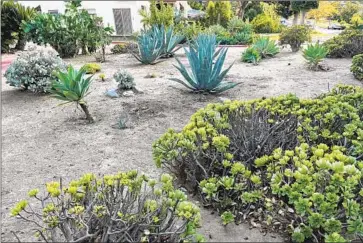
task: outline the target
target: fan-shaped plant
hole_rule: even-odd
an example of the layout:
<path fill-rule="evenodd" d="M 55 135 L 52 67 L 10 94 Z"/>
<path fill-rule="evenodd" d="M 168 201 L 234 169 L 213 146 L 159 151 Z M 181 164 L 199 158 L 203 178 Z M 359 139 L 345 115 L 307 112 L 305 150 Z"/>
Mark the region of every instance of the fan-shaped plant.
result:
<path fill-rule="evenodd" d="M 221 48 L 216 52 L 216 35 L 200 34 L 194 43 L 190 45 L 189 52 L 185 47 L 184 49 L 191 67 L 191 71 L 190 73 L 177 57 L 176 59 L 180 67 L 174 65 L 180 72 L 187 81 L 183 81 L 179 79 L 173 78 L 171 80 L 175 81 L 196 92 L 219 93 L 234 87 L 239 83 L 227 82 L 222 81 L 233 64 L 223 71 L 222 70 L 223 64 L 225 60 L 227 49 L 225 48 Z"/>
<path fill-rule="evenodd" d="M 305 50 L 303 52 L 303 56 L 306 60 L 308 64 L 311 69 L 317 70 L 320 62 L 327 56 L 328 52 L 327 48 L 317 42 L 316 44 L 309 44 Z"/>
<path fill-rule="evenodd" d="M 61 71 L 55 72 L 55 76 L 59 79 L 52 82 L 52 87 L 50 91 L 53 95 L 52 96 L 57 99 L 65 101 L 63 104 L 71 103 L 74 102 L 78 105 L 79 104 L 86 115 L 86 119 L 91 123 L 95 121 L 89 112 L 88 107 L 83 98 L 89 94 L 88 90 L 91 82 L 92 76 L 85 78 L 86 71 L 83 67 L 79 71 L 74 69 L 72 66 L 69 66 L 67 72 L 63 72 Z"/>
<path fill-rule="evenodd" d="M 167 57 L 172 56 L 173 56 L 175 52 L 181 48 L 181 46 L 179 47 L 176 46 L 184 39 L 184 36 L 177 34 L 175 34 L 174 30 L 175 29 L 171 26 L 166 29 L 163 27 L 161 27 L 162 32 L 164 37 L 163 50 L 163 55 Z"/>
<path fill-rule="evenodd" d="M 270 57 L 274 56 L 279 53 L 279 49 L 275 42 L 276 41 L 271 40 L 267 37 L 258 37 L 255 42 L 254 45 L 255 49 L 259 52 L 262 58 Z"/>
<path fill-rule="evenodd" d="M 139 53 L 132 53 L 135 58 L 139 61 L 144 64 L 156 64 L 163 53 L 163 36 L 160 32 L 160 29 L 156 28 L 154 28 L 147 30 L 143 30 L 139 36 L 138 35 L 137 40 L 139 51 Z"/>
<path fill-rule="evenodd" d="M 254 47 L 252 46 L 253 47 L 248 47 L 242 54 L 242 60 L 243 62 L 252 63 L 256 65 L 257 65 L 260 60 L 261 60 L 261 56 L 259 51 Z"/>

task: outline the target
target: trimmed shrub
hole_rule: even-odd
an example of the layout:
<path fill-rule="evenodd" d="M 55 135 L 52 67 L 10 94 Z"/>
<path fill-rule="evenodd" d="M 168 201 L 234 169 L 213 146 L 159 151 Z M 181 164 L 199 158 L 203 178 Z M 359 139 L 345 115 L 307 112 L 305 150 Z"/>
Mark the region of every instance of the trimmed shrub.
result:
<path fill-rule="evenodd" d="M 128 71 L 124 70 L 118 70 L 113 76 L 115 80 L 118 84 L 118 89 L 121 90 L 129 90 L 134 88 L 135 86 L 134 78 Z"/>
<path fill-rule="evenodd" d="M 89 63 L 85 64 L 82 68 L 86 71 L 87 74 L 95 74 L 97 72 L 101 70 L 101 66 L 99 64 L 95 63 Z"/>
<path fill-rule="evenodd" d="M 258 33 L 279 33 L 281 30 L 281 25 L 279 21 L 275 19 L 268 15 L 264 14 L 259 14 L 253 19 L 251 23 L 255 32 Z"/>
<path fill-rule="evenodd" d="M 302 25 L 294 25 L 296 26 L 289 27 L 283 30 L 280 35 L 279 37 L 280 43 L 280 45 L 284 45 L 289 44 L 293 52 L 297 52 L 300 48 L 303 43 L 307 41 L 311 41 L 311 30 L 308 26 Z"/>
<path fill-rule="evenodd" d="M 111 52 L 114 54 L 122 54 L 127 53 L 127 47 L 125 43 L 121 43 L 123 44 L 118 44 L 114 45 L 111 49 Z"/>
<path fill-rule="evenodd" d="M 32 51 L 22 52 L 11 64 L 8 68 L 5 73 L 6 82 L 11 86 L 22 88 L 29 90 L 33 92 L 48 92 L 51 87 L 51 83 L 55 77 L 52 71 L 59 70 L 63 70 L 67 67 L 65 64 L 55 51 L 35 50 Z"/>
<path fill-rule="evenodd" d="M 144 175 L 139 175 L 137 171 L 130 171 L 111 175 L 106 175 L 98 179 L 93 173 L 86 174 L 79 179 L 72 181 L 67 185 L 56 182 L 46 183 L 46 189 L 44 198 L 40 194 L 39 189 L 32 189 L 28 194 L 31 200 L 38 201 L 38 205 L 32 205 L 26 200 L 20 201 L 11 211 L 11 215 L 24 220 L 35 227 L 36 234 L 42 241 L 49 242 L 171 242 L 203 241 L 203 237 L 195 232 L 200 222 L 200 212 L 198 207 L 187 200 L 187 196 L 180 190 L 173 189 L 173 178 L 167 174 L 163 174 L 158 182 L 148 178 Z M 27 220 L 30 216 L 32 220 Z"/>
<path fill-rule="evenodd" d="M 329 52 L 328 57 L 337 58 L 352 57 L 356 55 L 361 54 L 363 53 L 363 30 L 352 30 L 348 29 L 350 30 L 345 30 L 338 35 L 324 42 L 324 46 L 326 46 Z"/>
<path fill-rule="evenodd" d="M 171 129 L 153 144 L 153 158 L 158 167 L 163 167 L 173 173 L 190 189 L 196 191 L 205 204 L 210 205 L 222 215 L 224 223 L 232 222 L 252 221 L 281 232 L 285 231 L 290 233 L 293 241 L 300 242 L 311 239 L 317 242 L 328 242 L 358 239 L 362 231 L 362 208 L 363 192 L 361 188 L 363 168 L 363 88 L 349 86 L 339 86 L 331 91 L 316 98 L 303 100 L 291 94 L 274 98 L 265 98 L 248 101 L 227 101 L 222 104 L 211 104 L 195 113 L 189 122 L 179 134 Z"/>
<path fill-rule="evenodd" d="M 363 54 L 360 54 L 353 57 L 351 69 L 350 69 L 356 79 L 363 81 Z"/>

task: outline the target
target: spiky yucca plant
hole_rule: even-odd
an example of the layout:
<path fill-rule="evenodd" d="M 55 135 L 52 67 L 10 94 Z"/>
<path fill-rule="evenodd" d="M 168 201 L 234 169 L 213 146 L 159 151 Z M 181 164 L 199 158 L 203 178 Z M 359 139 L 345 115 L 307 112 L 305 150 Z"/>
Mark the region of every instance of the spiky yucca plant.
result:
<path fill-rule="evenodd" d="M 255 48 L 260 54 L 262 58 L 270 57 L 274 56 L 279 53 L 279 49 L 275 42 L 276 41 L 271 40 L 267 37 L 258 37 L 254 43 L 254 45 L 253 45 Z"/>
<path fill-rule="evenodd" d="M 242 53 L 242 60 L 243 62 L 252 63 L 256 66 L 261 59 L 261 56 L 259 51 L 253 46 L 249 47 Z"/>
<path fill-rule="evenodd" d="M 319 44 L 318 42 L 315 44 L 309 44 L 305 50 L 303 52 L 303 56 L 306 60 L 308 64 L 311 69 L 317 70 L 319 66 L 319 63 L 327 56 L 328 52 L 327 48 L 321 44 Z"/>
<path fill-rule="evenodd" d="M 234 87 L 239 83 L 229 82 L 224 82 L 222 81 L 233 64 L 223 71 L 222 68 L 226 57 L 227 49 L 225 48 L 221 48 L 216 51 L 216 35 L 200 34 L 194 43 L 190 45 L 189 52 L 185 47 L 184 49 L 192 71 L 190 73 L 177 57 L 176 59 L 179 65 L 179 66 L 173 65 L 178 69 L 185 79 L 186 81 L 174 78 L 170 79 L 175 81 L 196 92 L 219 93 Z"/>
<path fill-rule="evenodd" d="M 91 82 L 92 76 L 85 78 L 86 71 L 83 67 L 79 71 L 75 69 L 70 65 L 68 68 L 67 72 L 58 71 L 54 73 L 58 79 L 52 82 L 52 86 L 50 91 L 53 95 L 51 96 L 60 100 L 67 101 L 61 104 L 61 105 L 74 102 L 78 105 L 80 105 L 82 109 L 86 115 L 86 119 L 91 123 L 95 122 L 89 111 L 86 103 L 83 98 L 89 94 L 88 90 Z"/>

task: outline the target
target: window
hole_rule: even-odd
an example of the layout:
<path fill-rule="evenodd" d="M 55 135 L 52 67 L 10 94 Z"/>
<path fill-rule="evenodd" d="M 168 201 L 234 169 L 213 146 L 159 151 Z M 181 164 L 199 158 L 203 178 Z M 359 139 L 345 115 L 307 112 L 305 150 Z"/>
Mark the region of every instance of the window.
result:
<path fill-rule="evenodd" d="M 48 13 L 54 15 L 58 15 L 58 13 L 59 15 L 58 10 L 48 10 Z"/>

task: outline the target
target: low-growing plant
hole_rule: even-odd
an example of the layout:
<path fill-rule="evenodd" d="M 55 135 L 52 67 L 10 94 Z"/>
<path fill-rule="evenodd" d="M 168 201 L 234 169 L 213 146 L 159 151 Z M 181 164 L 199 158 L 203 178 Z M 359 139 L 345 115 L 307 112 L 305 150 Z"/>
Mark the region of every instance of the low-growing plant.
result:
<path fill-rule="evenodd" d="M 352 57 L 356 55 L 361 54 L 363 53 L 363 30 L 353 29 L 354 30 L 347 29 L 349 30 L 345 30 L 338 35 L 324 42 L 324 46 L 326 46 L 329 52 L 328 57 L 337 58 Z"/>
<path fill-rule="evenodd" d="M 319 44 L 318 42 L 315 44 L 309 44 L 305 50 L 303 52 L 303 56 L 306 60 L 310 68 L 316 70 L 318 69 L 319 65 L 323 59 L 327 56 L 328 52 L 326 47 L 321 44 Z"/>
<path fill-rule="evenodd" d="M 279 53 L 279 49 L 275 42 L 276 41 L 271 40 L 267 37 L 258 37 L 255 41 L 253 45 L 254 47 L 259 53 L 262 58 L 271 57 L 272 57 Z"/>
<path fill-rule="evenodd" d="M 244 23 L 242 19 L 241 19 L 236 16 L 235 17 L 234 17 L 228 22 L 227 27 L 228 31 L 232 32 L 233 33 L 239 32 L 243 31 L 245 27 L 247 24 Z"/>
<path fill-rule="evenodd" d="M 252 27 L 253 25 L 253 30 L 257 33 L 277 33 L 281 31 L 281 25 L 277 18 L 275 19 L 268 15 L 264 14 L 258 14 L 251 22 Z"/>
<path fill-rule="evenodd" d="M 126 44 L 122 43 L 120 44 L 116 44 L 111 48 L 111 52 L 114 54 L 120 54 L 127 53 L 127 49 Z"/>
<path fill-rule="evenodd" d="M 312 241 L 317 242 L 338 242 L 360 240 L 363 228 L 362 217 L 363 213 L 361 205 L 363 198 L 362 184 L 363 154 L 363 89 L 355 86 L 338 86 L 330 92 L 311 99 L 301 99 L 291 94 L 273 98 L 264 98 L 248 101 L 227 101 L 222 104 L 211 104 L 195 113 L 182 131 L 178 133 L 171 129 L 153 144 L 153 157 L 157 167 L 162 167 L 173 173 L 189 189 L 197 192 L 203 202 L 217 210 L 225 224 L 231 222 L 252 221 L 272 230 L 290 233 L 292 240 L 296 242 Z"/>
<path fill-rule="evenodd" d="M 191 69 L 191 74 L 177 57 L 176 59 L 180 67 L 173 65 L 178 69 L 185 79 L 186 81 L 181 80 L 173 77 L 171 80 L 175 81 L 196 92 L 219 93 L 232 88 L 236 86 L 239 83 L 228 82 L 224 82 L 223 79 L 232 66 L 233 64 L 223 71 L 222 69 L 227 52 L 227 48 L 221 48 L 216 52 L 216 35 L 200 34 L 197 38 L 194 44 L 190 45 L 189 52 L 185 47 L 184 49 L 188 59 Z"/>
<path fill-rule="evenodd" d="M 90 123 L 94 123 L 94 119 L 90 113 L 86 101 L 83 99 L 90 93 L 88 92 L 91 82 L 92 76 L 85 78 L 86 71 L 83 67 L 79 71 L 73 68 L 73 66 L 69 66 L 67 72 L 57 71 L 54 75 L 58 78 L 53 81 L 50 92 L 52 93 L 52 97 L 64 101 L 66 101 L 60 105 L 71 103 L 76 103 L 76 105 L 80 105 L 86 116 L 86 118 Z"/>
<path fill-rule="evenodd" d="M 212 25 L 210 26 L 209 26 L 208 30 L 207 30 L 209 34 L 213 34 L 217 36 L 227 36 L 229 33 L 223 26 L 219 25 Z"/>
<path fill-rule="evenodd" d="M 85 70 L 86 74 L 94 74 L 99 71 L 101 70 L 101 68 L 100 64 L 96 63 L 89 63 L 85 64 L 82 68 Z"/>
<path fill-rule="evenodd" d="M 155 64 L 160 61 L 159 60 L 163 53 L 163 37 L 160 32 L 160 29 L 156 27 L 153 28 L 148 30 L 143 30 L 139 36 L 137 37 L 138 49 L 139 47 L 138 53 L 132 53 L 135 58 L 139 61 L 144 64 Z"/>
<path fill-rule="evenodd" d="M 33 92 L 48 92 L 51 86 L 51 83 L 55 76 L 51 73 L 55 70 L 64 70 L 66 66 L 62 59 L 57 56 L 58 54 L 54 51 L 36 50 L 31 51 L 23 52 L 10 64 L 4 75 L 7 83 L 11 86 L 22 88 L 29 90 Z"/>
<path fill-rule="evenodd" d="M 360 54 L 353 57 L 352 64 L 350 69 L 356 79 L 363 81 L 363 54 Z"/>
<path fill-rule="evenodd" d="M 176 32 L 183 36 L 184 36 L 184 40 L 182 42 L 194 40 L 199 34 L 204 32 L 204 29 L 200 22 L 194 22 L 184 25 L 180 25 L 176 26 Z"/>
<path fill-rule="evenodd" d="M 118 89 L 121 90 L 129 90 L 134 88 L 135 86 L 134 78 L 130 72 L 121 69 L 117 71 L 113 76 L 115 80 L 118 84 Z"/>
<path fill-rule="evenodd" d="M 128 126 L 129 118 L 127 114 L 125 114 L 121 115 L 118 119 L 117 124 L 117 128 L 120 129 L 126 129 Z"/>
<path fill-rule="evenodd" d="M 261 59 L 261 56 L 259 51 L 253 46 L 249 47 L 242 53 L 242 60 L 243 62 L 252 63 L 256 66 Z"/>
<path fill-rule="evenodd" d="M 283 29 L 279 37 L 280 43 L 282 45 L 286 45 L 286 44 L 290 45 L 291 48 L 293 52 L 295 52 L 299 51 L 302 44 L 307 41 L 311 41 L 311 30 L 308 26 L 304 25 L 297 25 Z"/>
<path fill-rule="evenodd" d="M 198 207 L 187 200 L 185 193 L 173 187 L 173 178 L 167 174 L 163 174 L 159 181 L 150 179 L 144 175 L 140 175 L 136 170 L 126 172 L 120 172 L 114 175 L 105 175 L 99 179 L 92 173 L 85 174 L 77 180 L 73 180 L 67 185 L 62 182 L 52 182 L 46 183 L 46 189 L 43 197 L 39 189 L 29 190 L 29 200 L 23 200 L 17 203 L 15 207 L 11 209 L 11 216 L 17 217 L 33 226 L 37 237 L 44 242 L 169 242 L 202 242 L 204 237 L 195 231 L 200 224 L 200 211 Z M 37 206 L 33 201 L 38 202 Z"/>
<path fill-rule="evenodd" d="M 102 73 L 98 75 L 100 76 L 98 77 L 102 80 L 100 81 L 105 81 L 106 77 L 107 76 L 103 73 Z"/>

